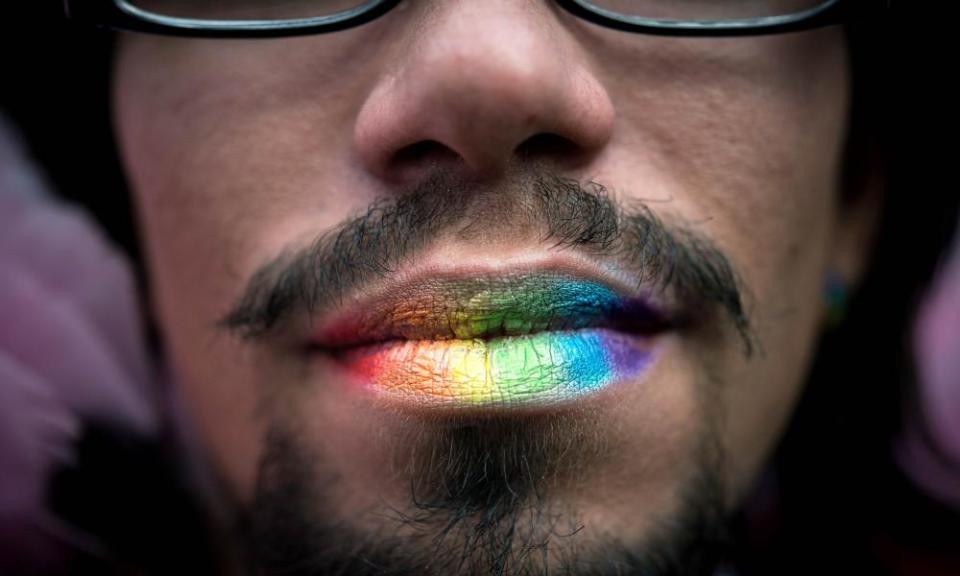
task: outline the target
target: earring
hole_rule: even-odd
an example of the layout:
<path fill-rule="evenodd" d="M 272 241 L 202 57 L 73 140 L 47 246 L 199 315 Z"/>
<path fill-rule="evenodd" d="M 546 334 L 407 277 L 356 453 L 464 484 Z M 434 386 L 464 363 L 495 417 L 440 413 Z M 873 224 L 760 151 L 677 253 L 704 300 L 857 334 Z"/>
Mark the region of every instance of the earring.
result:
<path fill-rule="evenodd" d="M 825 322 L 827 328 L 835 328 L 841 324 L 846 317 L 849 298 L 849 289 L 844 279 L 839 273 L 834 270 L 830 270 L 825 278 L 823 298 Z"/>

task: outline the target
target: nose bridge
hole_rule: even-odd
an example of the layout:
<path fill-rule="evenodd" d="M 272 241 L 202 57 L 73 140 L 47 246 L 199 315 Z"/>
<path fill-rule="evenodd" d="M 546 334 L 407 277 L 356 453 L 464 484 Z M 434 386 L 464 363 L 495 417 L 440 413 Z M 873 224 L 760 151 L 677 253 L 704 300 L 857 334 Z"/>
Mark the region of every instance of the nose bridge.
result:
<path fill-rule="evenodd" d="M 505 167 L 522 144 L 537 135 L 555 136 L 580 151 L 593 150 L 606 141 L 612 120 L 611 105 L 604 90 L 569 45 L 549 6 L 541 2 L 500 0 L 436 2 L 410 30 L 403 52 L 394 55 L 391 70 L 385 70 L 361 109 L 355 132 L 355 144 L 367 165 L 382 173 L 403 157 L 403 151 L 426 143 L 456 157 L 465 169 L 477 174 L 495 173 Z"/>

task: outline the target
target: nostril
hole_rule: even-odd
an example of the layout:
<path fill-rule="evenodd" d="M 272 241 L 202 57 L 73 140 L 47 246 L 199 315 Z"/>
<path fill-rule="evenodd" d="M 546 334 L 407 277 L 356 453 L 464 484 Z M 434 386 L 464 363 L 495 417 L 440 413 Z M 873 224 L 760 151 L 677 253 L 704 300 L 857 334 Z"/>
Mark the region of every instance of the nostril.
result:
<path fill-rule="evenodd" d="M 396 151 L 390 159 L 391 169 L 412 170 L 420 169 L 439 164 L 450 164 L 463 162 L 461 157 L 452 149 L 434 140 L 422 140 L 404 147 Z"/>
<path fill-rule="evenodd" d="M 571 140 L 552 133 L 538 133 L 526 139 L 515 150 L 517 157 L 526 160 L 549 160 L 567 163 L 583 155 L 585 151 L 581 147 Z"/>
<path fill-rule="evenodd" d="M 422 175 L 438 168 L 459 170 L 469 164 L 468 160 L 455 149 L 436 140 L 424 139 L 397 149 L 388 159 L 387 163 L 384 167 L 389 174 L 400 180 L 415 180 Z M 513 157 L 520 162 L 547 162 L 556 166 L 567 168 L 574 167 L 589 160 L 590 151 L 572 140 L 551 132 L 542 132 L 527 138 L 513 149 Z M 476 169 L 490 165 L 481 163 L 471 164 L 470 169 Z M 478 157 L 471 158 L 476 162 Z"/>

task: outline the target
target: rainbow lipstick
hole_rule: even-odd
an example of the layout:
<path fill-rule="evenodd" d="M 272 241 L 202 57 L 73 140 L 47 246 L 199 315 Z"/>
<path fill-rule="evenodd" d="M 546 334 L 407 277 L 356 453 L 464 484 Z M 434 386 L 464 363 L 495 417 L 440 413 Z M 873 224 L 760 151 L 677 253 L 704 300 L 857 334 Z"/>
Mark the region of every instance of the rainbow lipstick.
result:
<path fill-rule="evenodd" d="M 647 337 L 664 326 L 664 316 L 642 298 L 630 298 L 597 281 L 572 277 L 559 272 L 503 276 L 435 279 L 394 288 L 369 305 L 347 313 L 319 329 L 317 341 L 335 349 L 336 358 L 355 376 L 363 389 L 384 400 L 416 408 L 538 408 L 567 403 L 636 376 L 649 366 L 653 354 Z"/>

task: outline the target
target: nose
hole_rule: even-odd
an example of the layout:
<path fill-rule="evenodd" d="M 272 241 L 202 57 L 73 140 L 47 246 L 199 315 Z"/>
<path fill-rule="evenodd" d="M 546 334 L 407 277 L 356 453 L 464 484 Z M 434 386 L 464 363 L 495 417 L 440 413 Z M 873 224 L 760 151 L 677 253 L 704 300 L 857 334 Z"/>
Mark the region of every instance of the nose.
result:
<path fill-rule="evenodd" d="M 360 159 L 370 172 L 387 181 L 415 179 L 438 162 L 478 179 L 494 178 L 519 159 L 546 161 L 573 166 L 591 161 L 610 139 L 614 121 L 613 105 L 601 81 L 592 73 L 587 60 L 547 4 L 501 0 L 435 3 L 430 13 L 417 18 L 401 50 L 390 58 L 361 108 L 354 128 L 354 146 Z"/>

